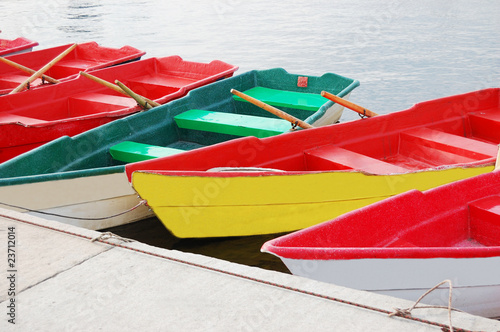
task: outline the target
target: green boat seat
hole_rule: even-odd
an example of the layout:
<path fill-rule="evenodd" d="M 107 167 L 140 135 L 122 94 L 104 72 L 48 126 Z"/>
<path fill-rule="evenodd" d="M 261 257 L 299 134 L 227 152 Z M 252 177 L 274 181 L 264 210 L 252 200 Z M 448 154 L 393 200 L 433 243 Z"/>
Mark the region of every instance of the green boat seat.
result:
<path fill-rule="evenodd" d="M 184 150 L 139 143 L 129 141 L 125 141 L 115 145 L 110 148 L 110 153 L 113 159 L 127 163 L 140 161 L 162 157 L 168 156 L 184 152 Z"/>
<path fill-rule="evenodd" d="M 324 104 L 329 100 L 318 94 L 289 91 L 287 91 L 267 88 L 258 86 L 242 92 L 267 104 L 277 107 L 284 107 L 311 111 L 315 112 Z M 234 100 L 241 101 L 247 101 L 237 96 L 233 96 Z"/>
<path fill-rule="evenodd" d="M 255 116 L 238 114 L 209 111 L 194 109 L 182 113 L 174 117 L 176 123 L 180 128 L 212 132 L 240 136 L 254 136 L 260 138 L 277 135 L 288 131 L 292 128 L 290 122 L 282 119 Z"/>

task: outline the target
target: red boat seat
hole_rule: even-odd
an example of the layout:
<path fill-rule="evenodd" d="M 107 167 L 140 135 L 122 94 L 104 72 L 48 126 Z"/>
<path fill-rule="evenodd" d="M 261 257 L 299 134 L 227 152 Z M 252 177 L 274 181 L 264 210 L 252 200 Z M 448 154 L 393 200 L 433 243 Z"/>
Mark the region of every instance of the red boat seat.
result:
<path fill-rule="evenodd" d="M 168 86 L 172 87 L 181 88 L 191 84 L 197 80 L 192 78 L 183 77 L 169 76 L 163 75 L 165 76 L 161 76 L 145 76 L 131 80 L 130 82 L 136 82 L 141 84 L 147 84 L 163 86 Z"/>
<path fill-rule="evenodd" d="M 428 128 L 417 128 L 401 133 L 401 140 L 412 142 L 417 144 L 468 158 L 470 161 L 479 160 L 495 157 L 497 155 L 498 147 L 494 144 L 488 143 L 457 135 L 451 134 L 441 131 Z"/>
<path fill-rule="evenodd" d="M 382 174 L 405 173 L 409 171 L 408 169 L 392 164 L 349 150 L 333 145 L 326 145 L 317 148 L 308 150 L 304 152 L 305 156 L 306 169 L 311 171 L 316 170 L 333 170 L 352 169 L 373 174 Z"/>
<path fill-rule="evenodd" d="M 15 114 L 0 114 L 0 123 L 19 123 L 27 125 L 32 125 L 39 124 L 47 122 L 46 121 L 39 119 L 28 117 L 23 116 Z"/>
<path fill-rule="evenodd" d="M 487 110 L 470 114 L 469 115 L 469 120 L 473 137 L 475 137 L 486 140 L 494 142 L 500 142 L 500 112 L 499 107 Z"/>
<path fill-rule="evenodd" d="M 127 86 L 133 91 L 141 95 L 150 99 L 156 99 L 168 94 L 174 93 L 178 91 L 182 88 L 188 86 L 194 82 L 194 80 L 180 77 L 160 76 L 155 77 L 147 76 L 142 77 L 133 79 L 126 82 L 121 82 Z"/>
<path fill-rule="evenodd" d="M 81 116 L 106 112 L 128 108 L 136 107 L 137 105 L 134 99 L 125 96 L 99 93 L 85 93 L 69 98 L 71 117 L 77 116 Z"/>
<path fill-rule="evenodd" d="M 81 71 L 85 71 L 88 68 L 96 66 L 100 64 L 100 62 L 87 60 L 77 59 L 79 60 L 72 59 L 67 60 L 62 60 L 55 65 L 49 70 L 48 75 L 54 77 L 54 78 L 59 77 L 61 78 L 76 74 L 77 74 Z"/>
<path fill-rule="evenodd" d="M 26 80 L 29 76 L 27 75 L 17 74 L 13 74 L 11 75 L 3 75 L 0 80 L 0 85 L 3 86 L 7 86 L 14 85 L 14 87 L 15 87 Z"/>
<path fill-rule="evenodd" d="M 12 90 L 18 86 L 25 81 L 30 76 L 26 75 L 19 74 L 12 74 L 14 75 L 3 76 L 0 80 L 0 89 L 8 89 L 12 88 Z M 38 78 L 29 84 L 32 86 L 37 86 L 41 84 L 42 84 L 42 79 Z M 5 94 L 11 91 L 7 92 L 3 91 L 1 92 Z"/>
<path fill-rule="evenodd" d="M 493 195 L 468 203 L 469 211 L 470 237 L 480 243 L 487 246 L 500 245 L 500 195 Z"/>
<path fill-rule="evenodd" d="M 53 66 L 52 68 L 59 67 L 75 68 L 76 69 L 85 70 L 82 68 L 87 68 L 99 65 L 101 62 L 97 61 L 78 59 L 63 59 Z"/>

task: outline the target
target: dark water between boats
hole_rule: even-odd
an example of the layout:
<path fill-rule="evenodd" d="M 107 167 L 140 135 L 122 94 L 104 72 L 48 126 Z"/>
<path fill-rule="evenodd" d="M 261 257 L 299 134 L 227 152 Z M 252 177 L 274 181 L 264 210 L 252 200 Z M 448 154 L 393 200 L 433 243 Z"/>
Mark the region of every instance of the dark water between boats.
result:
<path fill-rule="evenodd" d="M 78 0 L 14 1 L 0 1 L 0 37 L 9 39 L 22 36 L 38 41 L 40 48 L 93 40 L 104 46 L 117 47 L 130 45 L 147 52 L 145 57 L 179 55 L 186 60 L 206 62 L 216 59 L 240 66 L 239 73 L 250 70 L 282 67 L 292 73 L 315 75 L 332 72 L 360 80 L 361 84 L 352 94 L 351 100 L 380 114 L 406 109 L 418 102 L 490 87 L 498 87 L 500 82 L 500 0 L 465 1 L 443 0 L 427 0 L 414 2 L 389 0 L 375 1 L 364 0 L 266 1 L 216 0 L 212 1 L 160 0 L 137 1 L 127 0 L 82 1 Z M 181 240 L 173 238 L 157 219 L 152 219 L 112 229 L 114 233 L 160 247 L 203 254 L 244 264 L 282 271 L 287 270 L 277 258 L 259 252 L 260 246 L 275 235 L 222 239 Z M 342 121 L 357 119 L 355 113 L 345 112 Z"/>
<path fill-rule="evenodd" d="M 150 218 L 146 220 L 104 230 L 124 237 L 129 238 L 158 247 L 199 254 L 226 260 L 236 263 L 289 273 L 288 269 L 284 265 L 279 258 L 269 254 L 261 253 L 260 249 L 263 243 L 280 235 L 281 234 L 241 237 L 213 238 L 197 239 L 180 239 L 173 236 L 163 225 L 157 218 Z"/>

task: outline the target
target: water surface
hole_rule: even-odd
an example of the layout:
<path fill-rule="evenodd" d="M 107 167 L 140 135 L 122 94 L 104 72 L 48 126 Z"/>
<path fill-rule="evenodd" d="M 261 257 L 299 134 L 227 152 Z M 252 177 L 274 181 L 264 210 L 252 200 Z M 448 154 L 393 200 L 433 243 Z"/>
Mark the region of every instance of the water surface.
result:
<path fill-rule="evenodd" d="M 0 0 L 0 38 L 14 38 L 21 35 L 40 42 L 39 49 L 68 43 L 94 40 L 105 46 L 118 47 L 130 45 L 147 52 L 145 57 L 179 55 L 186 60 L 207 62 L 216 59 L 240 66 L 239 72 L 277 67 L 282 67 L 292 73 L 316 75 L 332 72 L 360 80 L 361 84 L 352 94 L 351 100 L 371 110 L 382 114 L 406 109 L 418 102 L 490 87 L 499 87 L 500 78 L 500 0 L 432 0 L 414 1 L 370 0 L 274 1 L 254 0 L 250 1 L 232 0 L 197 1 L 183 0 L 150 0 L 146 1 L 118 0 L 85 1 L 81 0 L 24 0 L 12 1 Z M 115 229 L 115 233 L 163 247 L 201 253 L 241 263 L 279 270 L 285 269 L 275 257 L 258 253 L 261 244 L 273 236 L 226 239 L 198 240 L 179 240 L 172 237 L 156 218 L 144 222 Z M 356 115 L 346 110 L 343 120 L 356 119 Z"/>

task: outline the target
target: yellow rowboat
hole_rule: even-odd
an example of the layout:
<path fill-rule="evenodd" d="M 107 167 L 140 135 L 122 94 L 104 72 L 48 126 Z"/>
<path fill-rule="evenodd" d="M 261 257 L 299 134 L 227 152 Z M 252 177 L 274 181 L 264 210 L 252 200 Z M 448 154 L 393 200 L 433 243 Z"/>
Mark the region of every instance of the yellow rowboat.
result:
<path fill-rule="evenodd" d="M 134 188 L 148 204 L 171 232 L 178 237 L 201 237 L 234 236 L 275 233 L 292 231 L 304 228 L 388 197 L 414 188 L 425 190 L 436 186 L 490 171 L 494 167 L 478 167 L 476 168 L 455 168 L 446 170 L 399 175 L 373 176 L 360 173 L 342 172 L 331 172 L 304 174 L 261 174 L 254 176 L 247 174 L 236 176 L 231 178 L 208 173 L 209 176 L 179 176 L 140 172 L 133 173 Z"/>
<path fill-rule="evenodd" d="M 169 230 L 177 237 L 209 237 L 240 236 L 286 232 L 301 229 L 333 218 L 347 212 L 411 189 L 425 190 L 441 185 L 492 171 L 500 136 L 499 89 L 489 89 L 420 103 L 407 110 L 357 121 L 298 131 L 264 139 L 249 137 L 223 143 L 173 156 L 126 165 L 127 174 L 134 188 Z"/>

